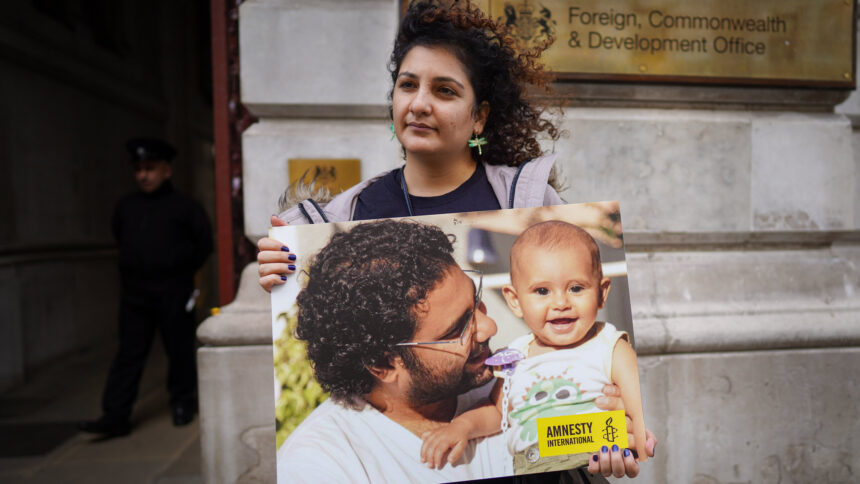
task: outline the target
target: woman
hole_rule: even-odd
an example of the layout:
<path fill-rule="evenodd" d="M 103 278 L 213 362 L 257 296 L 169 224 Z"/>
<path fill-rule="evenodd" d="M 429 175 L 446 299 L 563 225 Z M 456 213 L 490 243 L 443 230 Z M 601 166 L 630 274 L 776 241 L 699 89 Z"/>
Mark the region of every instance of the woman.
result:
<path fill-rule="evenodd" d="M 526 101 L 524 93 L 527 84 L 544 87 L 552 78 L 537 60 L 543 48 L 518 54 L 513 49 L 514 41 L 505 27 L 496 24 L 465 1 L 463 5 L 443 6 L 437 1 L 421 1 L 412 5 L 403 20 L 394 45 L 389 68 L 392 76 L 391 106 L 392 130 L 402 144 L 406 162 L 403 167 L 376 176 L 349 189 L 322 206 L 309 198 L 272 218 L 272 225 L 296 224 L 552 205 L 564 203 L 554 188 L 553 165 L 555 154 L 542 157 L 537 137 L 540 133 L 551 139 L 558 139 L 558 131 L 552 123 L 540 117 L 541 112 Z M 261 284 L 267 290 L 284 281 L 282 275 L 292 272 L 287 254 L 268 253 L 280 249 L 278 242 L 265 238 L 260 240 Z"/>
<path fill-rule="evenodd" d="M 273 218 L 272 225 L 315 223 L 563 204 L 554 186 L 553 166 L 555 154 L 543 156 L 536 137 L 540 134 L 555 141 L 559 130 L 549 121 L 541 118 L 542 111 L 529 104 L 524 96 L 526 84 L 544 88 L 552 77 L 537 60 L 546 45 L 522 53 L 515 52 L 515 42 L 505 26 L 496 23 L 466 2 L 418 1 L 411 5 L 400 26 L 389 65 L 392 78 L 391 107 L 392 130 L 403 147 L 406 165 L 364 181 L 323 204 L 308 198 Z M 295 271 L 295 255 L 274 239 L 264 238 L 259 241 L 260 284 L 267 291 L 286 280 L 286 275 Z M 604 452 L 589 465 L 589 472 L 633 476 L 638 473 L 638 463 L 615 452 Z M 614 397 L 618 389 L 609 388 L 606 395 Z M 649 450 L 657 440 L 649 438 Z"/>

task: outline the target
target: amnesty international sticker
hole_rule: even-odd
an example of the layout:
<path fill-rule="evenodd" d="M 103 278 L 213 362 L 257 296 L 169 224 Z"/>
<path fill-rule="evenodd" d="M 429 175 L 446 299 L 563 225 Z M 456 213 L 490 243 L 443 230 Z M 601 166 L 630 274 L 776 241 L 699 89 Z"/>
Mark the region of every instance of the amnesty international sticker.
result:
<path fill-rule="evenodd" d="M 544 457 L 597 451 L 604 445 L 608 446 L 617 445 L 621 448 L 628 448 L 626 423 L 624 411 L 609 411 L 565 416 L 541 418 L 537 419 L 538 440 L 540 456 Z"/>

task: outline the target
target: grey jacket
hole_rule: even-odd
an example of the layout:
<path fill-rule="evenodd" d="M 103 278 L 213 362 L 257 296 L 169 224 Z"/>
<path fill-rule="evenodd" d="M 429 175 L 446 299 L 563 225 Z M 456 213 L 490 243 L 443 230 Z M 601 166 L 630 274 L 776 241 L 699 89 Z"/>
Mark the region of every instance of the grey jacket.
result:
<path fill-rule="evenodd" d="M 564 203 L 557 193 L 548 183 L 549 175 L 558 154 L 553 153 L 529 161 L 517 167 L 490 165 L 484 164 L 488 180 L 502 208 L 522 208 L 562 204 Z M 291 225 L 348 221 L 352 219 L 359 194 L 368 186 L 389 172 L 389 170 L 362 182 L 337 195 L 328 203 L 320 204 L 309 198 L 281 213 L 278 217 Z"/>

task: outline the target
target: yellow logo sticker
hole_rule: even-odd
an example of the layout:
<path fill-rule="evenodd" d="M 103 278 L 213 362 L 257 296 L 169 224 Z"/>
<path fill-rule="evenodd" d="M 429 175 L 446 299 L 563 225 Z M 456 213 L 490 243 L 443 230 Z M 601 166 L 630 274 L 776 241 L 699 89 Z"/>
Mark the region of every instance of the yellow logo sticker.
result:
<path fill-rule="evenodd" d="M 595 452 L 605 445 L 609 447 L 616 445 L 623 449 L 628 447 L 626 423 L 624 411 L 603 412 L 564 416 L 541 418 L 537 419 L 537 424 L 539 451 L 541 457 L 590 452 Z"/>

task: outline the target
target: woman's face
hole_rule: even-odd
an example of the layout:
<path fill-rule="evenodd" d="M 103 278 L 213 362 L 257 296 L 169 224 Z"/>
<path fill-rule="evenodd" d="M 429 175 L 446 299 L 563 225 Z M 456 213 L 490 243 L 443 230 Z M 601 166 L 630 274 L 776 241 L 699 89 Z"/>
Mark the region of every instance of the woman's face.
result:
<path fill-rule="evenodd" d="M 464 67 L 454 54 L 445 48 L 416 46 L 409 51 L 402 61 L 392 96 L 394 125 L 397 136 L 409 156 L 455 157 L 469 154 L 468 141 L 473 134 L 482 132 L 489 108 L 484 105 L 474 114 L 475 94 Z"/>

